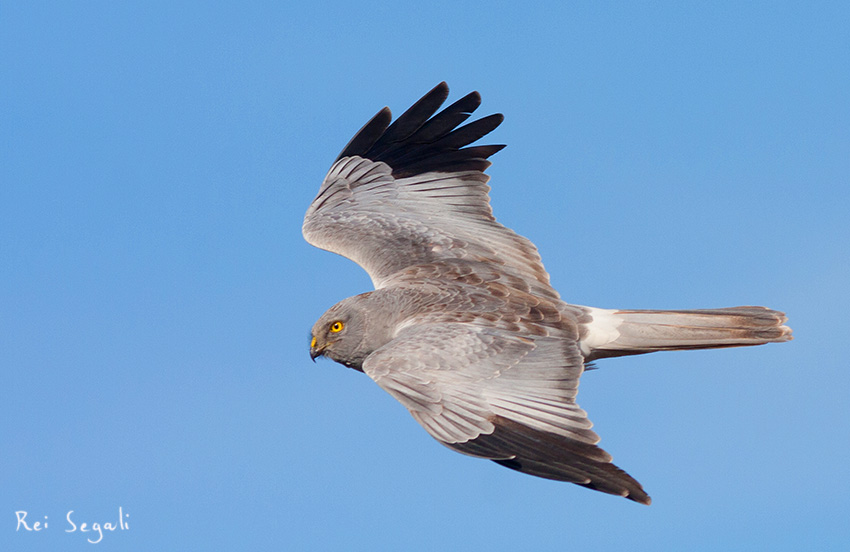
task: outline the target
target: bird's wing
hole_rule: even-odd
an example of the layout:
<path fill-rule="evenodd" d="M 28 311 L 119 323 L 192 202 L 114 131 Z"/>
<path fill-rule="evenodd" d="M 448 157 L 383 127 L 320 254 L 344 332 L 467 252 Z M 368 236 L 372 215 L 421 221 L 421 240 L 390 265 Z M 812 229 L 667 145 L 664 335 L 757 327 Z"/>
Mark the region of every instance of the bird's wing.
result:
<path fill-rule="evenodd" d="M 557 297 L 535 247 L 531 242 L 495 221 L 489 203 L 486 169 L 490 164 L 487 158 L 505 146 L 498 145 L 468 146 L 500 125 L 503 117 L 497 113 L 460 126 L 480 104 L 480 94 L 473 92 L 434 115 L 448 97 L 448 86 L 442 82 L 392 123 L 390 109 L 384 108 L 355 135 L 332 166 L 304 218 L 303 236 L 311 244 L 347 257 L 362 266 L 369 274 L 376 288 L 383 287 L 387 278 L 407 266 L 447 259 L 466 259 L 491 263 L 540 286 L 547 296 Z"/>
<path fill-rule="evenodd" d="M 438 441 L 460 452 L 489 459 L 516 470 L 546 478 L 567 481 L 648 504 L 650 499 L 637 481 L 611 463 L 611 455 L 595 445 L 599 441 L 585 412 L 574 402 L 584 362 L 575 342 L 551 337 L 525 337 L 505 331 L 471 324 L 451 323 L 415 326 L 405 330 L 394 340 L 368 357 L 363 365 L 364 372 L 404 405 L 421 425 Z"/>

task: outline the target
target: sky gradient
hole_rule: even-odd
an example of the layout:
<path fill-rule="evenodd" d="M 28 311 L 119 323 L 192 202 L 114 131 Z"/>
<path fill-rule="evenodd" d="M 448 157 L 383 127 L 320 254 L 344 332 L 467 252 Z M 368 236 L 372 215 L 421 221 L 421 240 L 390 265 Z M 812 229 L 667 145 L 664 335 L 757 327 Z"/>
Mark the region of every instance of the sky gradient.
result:
<path fill-rule="evenodd" d="M 0 8 L 0 417 L 0 550 L 92 550 L 79 523 L 118 523 L 119 508 L 131 528 L 103 533 L 104 550 L 563 550 L 839 550 L 850 540 L 850 376 L 846 330 L 850 277 L 850 6 L 837 2 L 604 3 L 429 2 L 424 4 L 307 2 L 138 3 L 88 2 L 82 5 L 14 2 Z M 491 200 L 498 220 L 537 243 L 553 284 L 567 302 L 609 308 L 701 308 L 756 304 L 788 312 L 795 341 L 755 348 L 650 355 L 602 361 L 583 377 L 578 397 L 616 463 L 641 482 L 654 500 L 650 508 L 568 484 L 537 479 L 454 453 L 430 438 L 398 403 L 365 376 L 328 361 L 309 362 L 309 329 L 328 306 L 372 287 L 365 272 L 347 259 L 310 247 L 300 236 L 302 217 L 332 161 L 356 130 L 386 104 L 397 115 L 442 79 L 451 87 L 450 102 L 475 89 L 484 96 L 480 116 L 500 111 L 507 119 L 485 142 L 509 144 L 492 158 Z M 18 511 L 49 526 L 38 533 L 17 528 Z M 79 530 L 67 533 L 69 511 Z"/>

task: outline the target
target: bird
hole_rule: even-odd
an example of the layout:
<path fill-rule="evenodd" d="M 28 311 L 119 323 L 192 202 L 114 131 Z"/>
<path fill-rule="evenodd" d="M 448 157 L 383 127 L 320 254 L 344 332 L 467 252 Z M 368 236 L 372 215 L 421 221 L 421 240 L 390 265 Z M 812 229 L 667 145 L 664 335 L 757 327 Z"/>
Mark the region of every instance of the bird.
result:
<path fill-rule="evenodd" d="M 490 157 L 505 145 L 472 145 L 500 125 L 504 116 L 494 114 L 466 123 L 481 103 L 481 94 L 473 91 L 441 110 L 449 95 L 448 85 L 442 81 L 393 121 L 389 107 L 383 108 L 356 133 L 333 163 L 305 215 L 301 232 L 310 245 L 347 257 L 365 269 L 376 289 L 344 299 L 327 310 L 311 328 L 310 358 L 322 356 L 364 373 L 403 405 L 434 439 L 457 452 L 493 461 L 508 468 L 542 478 L 568 482 L 649 505 L 652 500 L 639 482 L 612 462 L 612 456 L 601 447 L 586 412 L 576 403 L 580 376 L 599 359 L 654 352 L 759 345 L 793 339 L 784 313 L 758 306 L 687 310 L 640 310 L 596 308 L 566 303 L 552 286 L 535 244 L 496 221 L 490 203 L 487 170 Z"/>

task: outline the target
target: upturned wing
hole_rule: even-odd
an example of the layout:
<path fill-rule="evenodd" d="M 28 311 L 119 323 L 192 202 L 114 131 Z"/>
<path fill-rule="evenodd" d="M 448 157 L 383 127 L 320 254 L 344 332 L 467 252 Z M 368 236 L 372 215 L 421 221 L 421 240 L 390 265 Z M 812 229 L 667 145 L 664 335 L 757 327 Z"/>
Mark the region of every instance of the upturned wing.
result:
<path fill-rule="evenodd" d="M 349 142 L 329 171 L 305 216 L 302 232 L 308 243 L 344 256 L 356 262 L 368 272 L 376 288 L 380 288 L 391 275 L 408 266 L 447 259 L 464 259 L 487 262 L 534 283 L 541 293 L 556 298 L 535 246 L 528 240 L 495 221 L 489 202 L 486 169 L 490 164 L 487 158 L 505 146 L 499 145 L 468 146 L 496 128 L 504 118 L 498 113 L 460 126 L 480 104 L 480 94 L 473 92 L 434 115 L 448 97 L 448 87 L 443 81 L 391 124 L 391 111 L 386 107 L 372 118 Z"/>
<path fill-rule="evenodd" d="M 526 337 L 503 330 L 469 324 L 450 323 L 415 326 L 405 330 L 394 340 L 368 357 L 363 365 L 363 371 L 406 407 L 417 421 L 438 441 L 462 453 L 489 459 L 512 469 L 546 478 L 570 482 L 646 504 L 651 500 L 636 480 L 611 463 L 611 455 L 595 445 L 599 440 L 585 412 L 574 402 L 584 361 L 574 341 L 548 337 Z"/>

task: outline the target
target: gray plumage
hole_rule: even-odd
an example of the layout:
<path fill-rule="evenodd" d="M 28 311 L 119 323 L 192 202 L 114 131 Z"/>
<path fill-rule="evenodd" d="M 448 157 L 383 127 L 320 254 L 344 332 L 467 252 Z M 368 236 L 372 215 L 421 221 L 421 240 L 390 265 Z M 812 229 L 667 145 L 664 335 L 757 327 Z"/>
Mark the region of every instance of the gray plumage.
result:
<path fill-rule="evenodd" d="M 566 481 L 647 504 L 651 500 L 637 481 L 611 463 L 611 456 L 596 445 L 599 441 L 585 412 L 575 402 L 580 377 L 590 360 L 657 351 L 756 345 L 792 339 L 784 314 L 762 307 L 669 311 L 600 309 L 566 304 L 552 287 L 534 244 L 495 221 L 488 200 L 487 158 L 504 146 L 468 146 L 494 129 L 503 119 L 495 114 L 461 126 L 481 102 L 475 91 L 434 115 L 448 97 L 448 87 L 442 82 L 391 124 L 391 112 L 385 107 L 355 135 L 334 163 L 306 214 L 302 232 L 309 243 L 352 259 L 368 271 L 376 290 L 340 301 L 318 320 L 312 330 L 311 357 L 325 356 L 367 374 L 408 409 L 416 420 L 439 442 L 459 452 L 488 459 L 515 470 L 550 479 Z"/>

